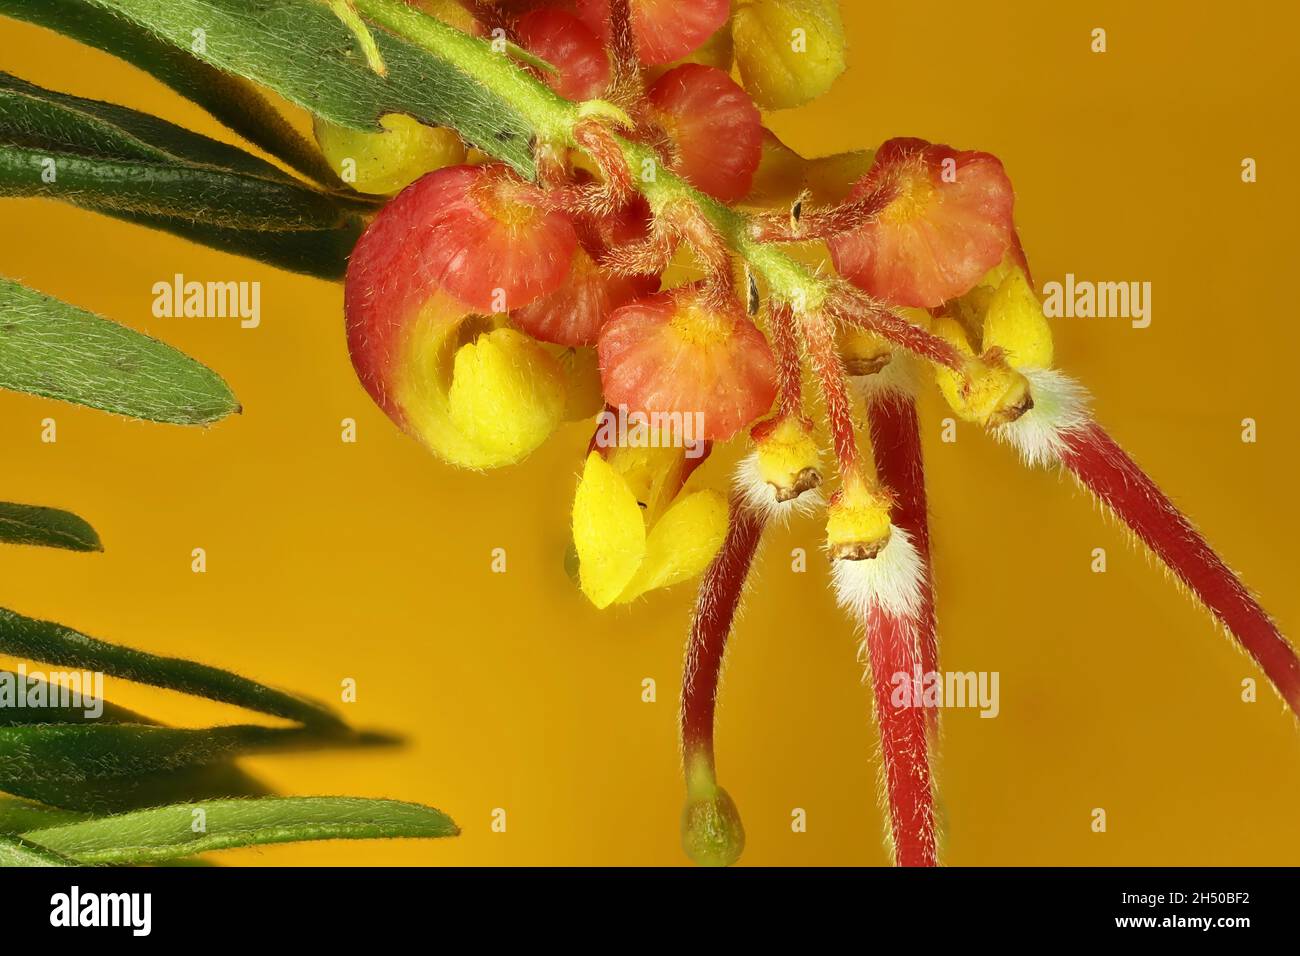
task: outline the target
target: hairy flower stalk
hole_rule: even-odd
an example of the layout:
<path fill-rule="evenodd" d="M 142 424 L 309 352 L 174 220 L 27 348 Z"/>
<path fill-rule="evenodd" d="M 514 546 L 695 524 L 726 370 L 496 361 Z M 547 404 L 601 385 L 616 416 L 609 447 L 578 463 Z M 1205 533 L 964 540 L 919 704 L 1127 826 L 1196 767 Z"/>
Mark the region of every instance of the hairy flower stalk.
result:
<path fill-rule="evenodd" d="M 1028 373 L 1038 404 L 1017 423 L 1002 426 L 994 433 L 1015 446 L 1028 465 L 1062 465 L 1148 547 L 1264 671 L 1292 712 L 1300 717 L 1300 657 L 1246 587 L 1165 494 L 1091 416 L 1083 388 L 1059 372 L 1042 370 Z"/>
<path fill-rule="evenodd" d="M 714 749 L 715 710 L 727 642 L 766 522 L 765 515 L 751 508 L 740 491 L 732 495 L 729 527 L 722 548 L 702 579 L 688 641 L 682 687 L 680 724 L 687 797 L 682 819 L 682 845 L 693 861 L 703 865 L 727 865 L 739 858 L 744 846 L 744 830 L 738 813 L 729 795 L 717 783 Z"/>
<path fill-rule="evenodd" d="M 919 423 L 911 382 L 897 382 L 896 369 L 905 359 L 896 356 L 892 361 L 894 368 L 862 379 L 870 435 L 880 481 L 893 495 L 894 505 L 891 515 L 895 526 L 906 531 L 923 563 L 923 605 L 918 631 L 920 665 L 923 673 L 937 672 L 938 656 L 933 589 L 928 507 Z M 938 710 L 925 708 L 932 727 L 937 723 Z"/>
<path fill-rule="evenodd" d="M 900 866 L 935 866 L 937 861 L 931 745 L 937 725 L 937 710 L 926 707 L 919 682 L 937 670 L 937 650 L 924 473 L 915 402 L 907 385 L 892 381 L 896 368 L 862 378 L 868 423 L 880 481 L 894 496 L 891 517 L 895 530 L 887 549 L 910 546 L 916 560 L 901 562 L 903 579 L 877 574 L 878 591 L 870 597 L 863 622 L 865 647 L 881 744 L 882 772 L 894 860 Z M 895 563 L 896 556 L 885 552 L 877 558 L 883 569 Z M 903 601 L 885 590 L 890 587 L 902 590 Z"/>
<path fill-rule="evenodd" d="M 1243 584 L 1160 489 L 1099 425 L 1092 422 L 1062 434 L 1061 462 L 1082 485 L 1103 501 L 1212 613 L 1262 669 L 1294 713 L 1300 717 L 1300 658 Z"/>

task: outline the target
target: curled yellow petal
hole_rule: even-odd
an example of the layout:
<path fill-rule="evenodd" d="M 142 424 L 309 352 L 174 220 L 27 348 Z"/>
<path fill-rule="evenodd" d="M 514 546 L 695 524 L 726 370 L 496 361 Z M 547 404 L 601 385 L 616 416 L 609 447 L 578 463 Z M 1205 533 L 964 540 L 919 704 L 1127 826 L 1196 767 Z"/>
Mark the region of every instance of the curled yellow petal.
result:
<path fill-rule="evenodd" d="M 575 496 L 573 510 L 573 540 L 579 563 L 579 585 L 584 594 L 599 608 L 605 608 L 616 600 L 636 574 L 646 554 L 647 540 L 644 518 L 636 497 L 626 482 L 599 453 L 593 452 L 588 457 Z"/>
<path fill-rule="evenodd" d="M 510 464 L 523 459 L 545 441 L 561 422 L 567 403 L 565 377 L 557 361 L 536 342 L 514 329 L 500 327 L 459 348 L 455 353 L 452 378 L 447 398 L 451 423 L 480 447 L 487 459 L 500 464 Z"/>
<path fill-rule="evenodd" d="M 480 317 L 454 319 L 454 308 L 440 294 L 427 304 L 408 339 L 405 354 L 393 381 L 398 401 L 407 419 L 406 428 L 448 463 L 472 469 L 490 469 L 517 463 L 538 447 L 560 425 L 567 400 L 564 373 L 557 360 L 540 345 L 513 329 L 493 326 L 493 321 Z"/>
<path fill-rule="evenodd" d="M 652 528 L 645 542 L 645 556 L 633 578 L 618 598 L 619 603 L 627 603 L 652 590 L 668 587 L 702 573 L 720 549 L 727 530 L 728 512 L 726 499 L 716 491 L 705 490 L 689 494 L 675 501 Z"/>

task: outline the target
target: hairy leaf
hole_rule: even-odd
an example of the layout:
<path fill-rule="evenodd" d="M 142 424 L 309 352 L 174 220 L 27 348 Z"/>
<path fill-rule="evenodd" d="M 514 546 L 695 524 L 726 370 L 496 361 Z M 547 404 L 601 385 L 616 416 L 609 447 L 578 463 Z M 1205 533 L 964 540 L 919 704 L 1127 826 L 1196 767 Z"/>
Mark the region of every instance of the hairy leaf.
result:
<path fill-rule="evenodd" d="M 117 677 L 240 706 L 259 712 L 300 722 L 311 727 L 340 731 L 344 730 L 344 723 L 323 705 L 271 688 L 228 671 L 183 659 L 164 657 L 102 641 L 56 623 L 26 617 L 0 607 L 0 652 L 14 656 L 74 668 L 101 672 Z"/>
<path fill-rule="evenodd" d="M 215 223 L 227 228 L 281 231 L 338 229 L 348 218 L 329 197 L 301 187 L 219 169 L 166 161 L 122 160 L 83 156 L 41 147 L 29 147 L 0 143 L 0 196 L 52 198 L 96 210 L 107 209 Z"/>
<path fill-rule="evenodd" d="M 10 185 L 0 175 L 0 194 L 35 195 L 67 200 L 84 208 L 168 232 L 196 242 L 293 270 L 332 279 L 343 275 L 347 256 L 362 230 L 358 213 L 371 207 L 370 199 L 338 193 L 323 194 L 307 187 L 273 165 L 236 148 L 142 113 L 111 104 L 49 91 L 0 72 L 0 144 L 9 144 Z M 58 182 L 60 157 L 79 157 L 86 162 L 72 168 L 83 180 Z M 22 166 L 35 154 L 41 157 L 40 175 Z M 125 174 L 131 181 L 124 190 L 118 179 Z"/>
<path fill-rule="evenodd" d="M 47 849 L 16 837 L 0 834 L 0 867 L 44 867 L 71 866 L 75 863 Z"/>
<path fill-rule="evenodd" d="M 112 777 L 74 782 L 50 781 L 31 781 L 27 786 L 27 796 L 56 808 L 99 815 L 131 811 L 186 801 L 214 799 L 265 797 L 272 792 L 266 785 L 240 768 L 232 759 L 209 764 L 197 764 L 136 774 L 130 777 Z"/>
<path fill-rule="evenodd" d="M 165 215 L 234 228 L 284 231 L 337 228 L 347 221 L 350 209 L 369 209 L 370 202 L 359 197 L 318 191 L 256 156 L 152 116 L 120 106 L 47 90 L 0 72 L 0 195 L 36 195 L 65 200 L 79 205 Z"/>
<path fill-rule="evenodd" d="M 450 63 L 380 29 L 373 32 L 389 74 L 382 78 L 370 70 L 351 33 L 324 3 L 313 0 L 261 0 L 253 5 L 244 0 L 85 0 L 98 7 L 117 12 L 158 37 L 218 67 L 276 91 L 289 100 L 334 123 L 361 130 L 378 130 L 378 117 L 391 112 L 405 113 L 429 124 L 452 126 L 470 143 L 506 160 L 527 176 L 534 174 L 531 145 L 535 130 L 518 111 Z M 197 43 L 195 31 L 202 31 L 203 43 Z"/>
<path fill-rule="evenodd" d="M 0 72 L 0 142 L 93 157 L 160 162 L 176 161 L 246 173 L 253 176 L 296 185 L 298 181 L 275 166 L 236 147 L 214 140 L 153 116 L 121 106 L 48 90 L 9 74 Z"/>
<path fill-rule="evenodd" d="M 181 218 L 101 207 L 86 202 L 85 208 L 125 221 L 162 231 L 205 246 L 249 258 L 283 269 L 329 280 L 340 280 L 345 274 L 348 258 L 362 232 L 363 224 L 359 218 L 350 218 L 339 227 L 326 230 L 265 231 L 235 229 Z"/>
<path fill-rule="evenodd" d="M 317 148 L 295 130 L 249 81 L 222 71 L 193 56 L 187 48 L 179 48 L 154 36 L 143 28 L 85 0 L 0 0 L 0 14 L 31 22 L 103 50 L 147 72 L 206 110 L 224 125 L 301 172 L 325 184 L 337 185 L 337 178 Z"/>
<path fill-rule="evenodd" d="M 83 552 L 103 550 L 103 545 L 93 527 L 79 516 L 60 509 L 46 507 L 0 502 L 0 543 L 35 545 Z"/>
<path fill-rule="evenodd" d="M 106 802 L 101 796 L 107 788 L 131 790 L 140 781 L 152 784 L 178 783 L 173 799 L 195 799 L 195 777 L 186 774 L 207 766 L 228 767 L 230 759 L 252 753 L 286 752 L 343 746 L 370 746 L 376 739 L 365 735 L 323 736 L 306 729 L 234 725 L 195 729 L 117 724 L 47 724 L 0 728 L 0 791 L 68 809 L 89 809 Z M 86 793 L 99 793 L 100 799 L 88 800 Z"/>
<path fill-rule="evenodd" d="M 460 831 L 450 818 L 434 808 L 392 800 L 337 797 L 287 797 L 256 800 L 229 800 L 171 806 L 73 823 L 25 833 L 27 840 L 86 864 L 129 864 L 154 863 L 205 852 L 237 847 L 309 840 L 399 838 L 434 838 L 456 836 Z M 203 828 L 195 828 L 195 819 L 203 819 Z"/>
<path fill-rule="evenodd" d="M 81 821 L 87 818 L 88 814 L 65 810 L 28 800 L 0 795 L 0 834 L 20 834 L 28 830 L 43 829 Z"/>
<path fill-rule="evenodd" d="M 35 394 L 147 420 L 184 424 L 211 423 L 240 409 L 227 384 L 213 371 L 169 346 L 126 327 L 41 294 L 12 281 L 0 277 L 0 387 Z"/>
<path fill-rule="evenodd" d="M 113 704 L 99 697 L 102 688 L 86 687 L 85 672 L 65 673 L 60 680 L 52 681 L 31 672 L 0 670 L 0 726 L 63 723 L 123 723 L 152 725 L 156 722 L 133 711 Z"/>

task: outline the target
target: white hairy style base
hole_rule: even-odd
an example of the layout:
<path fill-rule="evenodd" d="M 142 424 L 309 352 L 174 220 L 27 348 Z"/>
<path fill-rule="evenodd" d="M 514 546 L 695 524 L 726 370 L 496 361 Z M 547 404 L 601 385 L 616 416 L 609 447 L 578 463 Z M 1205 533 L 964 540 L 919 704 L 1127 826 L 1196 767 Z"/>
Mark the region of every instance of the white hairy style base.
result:
<path fill-rule="evenodd" d="M 915 357 L 897 350 L 882 368 L 868 375 L 850 376 L 848 380 L 863 398 L 891 393 L 911 398 L 917 394 L 920 384 L 920 367 Z"/>
<path fill-rule="evenodd" d="M 865 621 L 869 610 L 875 607 L 896 618 L 914 619 L 922 613 L 924 605 L 923 583 L 925 572 L 921 556 L 907 530 L 893 526 L 888 544 L 873 558 L 862 560 L 833 560 L 832 577 L 837 603 L 857 621 Z"/>
<path fill-rule="evenodd" d="M 739 462 L 733 478 L 734 486 L 741 496 L 746 506 L 769 522 L 787 523 L 794 516 L 811 514 L 824 506 L 824 498 L 819 488 L 809 489 L 792 500 L 778 501 L 774 487 L 762 478 L 759 468 L 757 452 L 752 452 Z"/>
<path fill-rule="evenodd" d="M 1059 463 L 1064 445 L 1063 435 L 1088 423 L 1092 419 L 1088 407 L 1090 397 L 1084 387 L 1072 378 L 1054 369 L 1019 369 L 1029 382 L 1034 406 L 1016 421 L 996 427 L 992 433 L 1000 440 L 1015 447 L 1026 465 L 1033 467 L 1049 467 Z"/>

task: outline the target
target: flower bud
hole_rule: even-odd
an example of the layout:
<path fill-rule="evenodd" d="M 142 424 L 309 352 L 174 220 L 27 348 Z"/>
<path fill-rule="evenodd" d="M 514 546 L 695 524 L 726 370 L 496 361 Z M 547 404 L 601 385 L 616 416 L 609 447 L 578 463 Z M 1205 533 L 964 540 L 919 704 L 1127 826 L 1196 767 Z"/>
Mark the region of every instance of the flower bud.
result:
<path fill-rule="evenodd" d="M 891 139 L 877 150 L 872 168 L 848 196 L 850 202 L 880 193 L 893 197 L 874 219 L 828 241 L 834 264 L 841 275 L 870 294 L 892 305 L 931 308 L 968 293 L 1014 247 L 1013 189 L 999 159 L 987 153 L 957 150 L 918 139 Z"/>
<path fill-rule="evenodd" d="M 800 106 L 825 93 L 846 67 L 846 40 L 837 0 L 740 0 L 735 6 L 732 29 L 736 60 L 744 85 L 761 108 L 772 110 Z"/>
<path fill-rule="evenodd" d="M 315 137 L 328 162 L 343 181 L 360 192 L 377 195 L 395 194 L 428 172 L 464 162 L 466 148 L 455 131 L 447 128 L 426 126 L 403 114 L 393 113 L 380 118 L 381 132 L 367 132 L 342 127 L 317 117 L 314 122 Z"/>

